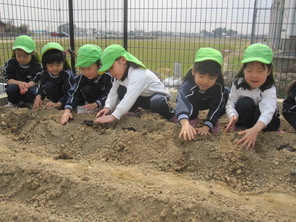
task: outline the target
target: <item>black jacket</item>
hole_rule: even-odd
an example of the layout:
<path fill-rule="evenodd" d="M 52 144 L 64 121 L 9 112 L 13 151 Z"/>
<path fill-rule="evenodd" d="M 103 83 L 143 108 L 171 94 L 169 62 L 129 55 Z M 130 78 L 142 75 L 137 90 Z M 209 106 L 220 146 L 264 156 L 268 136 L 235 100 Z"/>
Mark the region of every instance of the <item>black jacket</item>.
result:
<path fill-rule="evenodd" d="M 58 100 L 63 104 L 65 104 L 68 98 L 68 93 L 69 89 L 73 87 L 75 80 L 75 76 L 72 71 L 72 70 L 67 69 L 69 70 L 63 70 L 57 75 L 53 75 L 46 70 L 39 73 L 35 76 L 34 81 L 38 86 L 36 93 L 36 95 L 40 95 L 44 98 L 46 96 L 44 92 L 43 86 L 47 81 L 51 81 L 57 84 L 63 91 L 63 96 Z"/>
<path fill-rule="evenodd" d="M 81 100 L 85 99 L 81 90 L 83 87 L 87 87 L 87 85 L 94 86 L 94 87 L 97 91 L 99 96 L 98 97 L 95 102 L 97 103 L 99 107 L 103 107 L 105 104 L 106 99 L 109 92 L 112 86 L 113 81 L 113 77 L 108 73 L 104 73 L 103 75 L 99 75 L 98 78 L 94 79 L 89 79 L 83 75 L 81 73 L 78 77 L 77 75 L 74 86 L 69 90 L 69 96 L 67 102 L 65 106 L 65 109 L 72 109 L 76 108 Z"/>
<path fill-rule="evenodd" d="M 176 115 L 179 121 L 182 119 L 193 119 L 197 117 L 199 110 L 204 110 L 209 109 L 207 117 L 204 124 L 211 128 L 215 125 L 218 119 L 224 111 L 226 102 L 224 92 L 225 90 L 223 85 L 217 82 L 216 81 L 215 85 L 205 91 L 200 90 L 193 80 L 187 79 L 181 84 L 178 92 L 176 110 Z"/>
<path fill-rule="evenodd" d="M 33 81 L 37 73 L 42 71 L 42 64 L 35 59 L 36 58 L 32 56 L 32 58 L 30 62 L 27 67 L 19 66 L 21 65 L 17 62 L 16 58 L 12 58 L 8 60 L 5 64 L 4 71 L 4 78 L 6 82 L 11 79 L 17 80 L 19 81 L 28 82 Z"/>
<path fill-rule="evenodd" d="M 296 115 L 296 83 L 289 93 L 287 97 L 283 102 L 283 109 L 282 113 L 285 114 L 292 114 Z"/>

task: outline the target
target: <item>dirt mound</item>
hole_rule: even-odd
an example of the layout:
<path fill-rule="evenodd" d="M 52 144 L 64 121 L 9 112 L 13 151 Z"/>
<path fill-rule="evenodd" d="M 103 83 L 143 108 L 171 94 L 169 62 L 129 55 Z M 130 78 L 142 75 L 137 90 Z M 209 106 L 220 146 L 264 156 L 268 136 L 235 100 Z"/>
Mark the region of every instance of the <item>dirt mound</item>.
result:
<path fill-rule="evenodd" d="M 182 141 L 178 139 L 179 125 L 168 122 L 155 114 L 143 112 L 141 117 L 125 117 L 116 123 L 108 125 L 93 124 L 94 115 L 90 114 L 74 115 L 74 119 L 64 126 L 59 123 L 62 113 L 54 109 L 34 111 L 26 109 L 16 109 L 0 108 L 0 126 L 1 130 L 0 159 L 0 221 L 208 221 L 294 221 L 296 216 L 296 176 L 291 175 L 291 169 L 296 167 L 295 132 L 283 119 L 281 128 L 284 132 L 269 132 L 260 134 L 255 150 L 245 151 L 234 145 L 239 137 L 236 132 L 227 133 L 219 132 L 207 137 L 198 137 L 193 141 Z M 227 121 L 224 116 L 219 122 L 221 127 L 226 125 Z"/>

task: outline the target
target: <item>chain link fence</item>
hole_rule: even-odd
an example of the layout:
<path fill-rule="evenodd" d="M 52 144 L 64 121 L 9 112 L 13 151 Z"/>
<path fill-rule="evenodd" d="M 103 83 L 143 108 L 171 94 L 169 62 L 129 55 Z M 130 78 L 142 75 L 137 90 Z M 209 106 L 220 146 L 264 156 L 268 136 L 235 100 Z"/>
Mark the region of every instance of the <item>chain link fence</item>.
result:
<path fill-rule="evenodd" d="M 221 51 L 224 57 L 224 69 L 225 82 L 229 86 L 241 66 L 240 61 L 244 50 L 249 44 L 257 42 L 268 44 L 274 51 L 274 70 L 279 97 L 283 97 L 285 93 L 285 86 L 296 77 L 295 65 L 296 61 L 296 18 L 295 14 L 296 0 L 209 0 L 205 1 L 199 0 L 151 0 L 147 1 L 141 0 L 87 0 L 83 1 L 75 0 L 53 0 L 49 1 L 29 0 L 0 0 L 0 78 L 3 74 L 4 63 L 10 58 L 12 45 L 16 36 L 23 34 L 31 35 L 36 42 L 38 53 L 46 43 L 54 41 L 59 43 L 66 49 L 71 48 L 76 51 L 82 45 L 88 43 L 96 44 L 103 49 L 109 45 L 115 43 L 121 44 L 142 61 L 149 69 L 153 70 L 168 87 L 177 88 L 184 73 L 192 66 L 195 53 L 200 47 L 212 47 Z M 4 80 L 0 79 L 0 91 L 4 89 Z M 75 64 L 75 59 L 71 59 L 73 68 Z"/>

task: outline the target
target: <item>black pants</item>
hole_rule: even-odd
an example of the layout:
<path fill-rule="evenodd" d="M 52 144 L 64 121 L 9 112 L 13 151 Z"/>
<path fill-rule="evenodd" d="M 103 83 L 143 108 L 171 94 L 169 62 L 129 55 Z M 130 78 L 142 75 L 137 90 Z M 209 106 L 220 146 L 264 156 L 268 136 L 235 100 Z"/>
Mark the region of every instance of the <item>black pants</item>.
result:
<path fill-rule="evenodd" d="M 83 95 L 84 101 L 80 101 L 79 104 L 80 105 L 84 105 L 86 100 L 87 103 L 93 103 L 97 101 L 97 100 L 100 96 L 101 92 L 96 86 L 88 84 L 84 85 L 81 89 L 82 95 Z"/>
<path fill-rule="evenodd" d="M 21 102 L 22 101 L 25 103 L 33 103 L 35 99 L 36 88 L 37 88 L 36 86 L 32 87 L 31 86 L 25 94 L 20 94 L 20 89 L 18 85 L 12 84 L 11 85 L 7 85 L 5 91 L 6 92 L 8 101 L 14 104 L 17 104 Z"/>
<path fill-rule="evenodd" d="M 130 111 L 134 111 L 139 107 L 146 109 L 159 114 L 164 118 L 167 119 L 171 119 L 174 115 L 174 109 L 170 106 L 168 102 L 168 98 L 164 95 L 160 94 L 154 94 L 153 96 L 147 97 L 139 96 L 135 103 L 134 104 L 131 108 Z M 120 85 L 117 91 L 119 99 L 122 100 L 127 91 L 126 87 Z"/>
<path fill-rule="evenodd" d="M 198 117 L 199 111 L 205 110 L 209 109 L 209 105 L 210 101 L 208 98 L 207 100 L 200 101 L 202 100 L 197 100 L 194 102 L 192 104 L 193 109 L 191 115 L 189 116 L 189 120 L 192 120 Z M 219 116 L 221 116 L 226 113 L 225 106 L 226 104 L 229 96 L 230 90 L 228 87 L 225 87 L 223 98 L 223 109 Z"/>
<path fill-rule="evenodd" d="M 41 87 L 43 87 L 44 93 L 45 93 L 47 98 L 51 101 L 56 103 L 57 102 L 58 102 L 63 95 L 64 93 L 62 87 L 58 85 L 54 82 L 52 81 L 48 81 Z"/>
<path fill-rule="evenodd" d="M 285 118 L 290 125 L 296 130 L 296 115 L 295 114 L 291 114 L 283 113 L 284 118 Z"/>
<path fill-rule="evenodd" d="M 239 118 L 235 125 L 240 126 L 250 128 L 254 126 L 258 120 L 261 114 L 260 109 L 259 111 L 259 106 L 256 106 L 253 100 L 249 97 L 244 97 L 240 99 L 236 102 L 235 108 L 239 114 Z M 273 116 L 271 121 L 266 127 L 263 131 L 277 131 L 280 125 L 279 113 L 280 112 L 276 111 Z"/>

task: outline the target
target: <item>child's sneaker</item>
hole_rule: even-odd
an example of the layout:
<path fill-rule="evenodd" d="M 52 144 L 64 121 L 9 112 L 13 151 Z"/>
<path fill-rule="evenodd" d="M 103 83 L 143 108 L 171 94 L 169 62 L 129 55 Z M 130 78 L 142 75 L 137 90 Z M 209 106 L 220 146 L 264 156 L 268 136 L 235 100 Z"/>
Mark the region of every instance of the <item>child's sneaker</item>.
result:
<path fill-rule="evenodd" d="M 10 102 L 7 102 L 9 103 L 4 106 L 4 107 L 11 108 L 17 108 L 21 105 L 19 103 L 15 104 L 14 104 Z"/>
<path fill-rule="evenodd" d="M 214 133 L 218 133 L 219 131 L 219 124 L 217 121 L 215 125 L 211 130 L 211 132 Z"/>
<path fill-rule="evenodd" d="M 26 107 L 30 109 L 33 109 L 33 103 L 24 103 L 24 107 Z"/>
<path fill-rule="evenodd" d="M 194 128 L 196 128 L 199 122 L 199 118 L 198 117 L 192 120 L 189 120 L 189 124 Z"/>
<path fill-rule="evenodd" d="M 125 115 L 128 116 L 141 117 L 142 112 L 140 112 L 142 111 L 138 109 L 134 111 L 130 111 Z"/>

